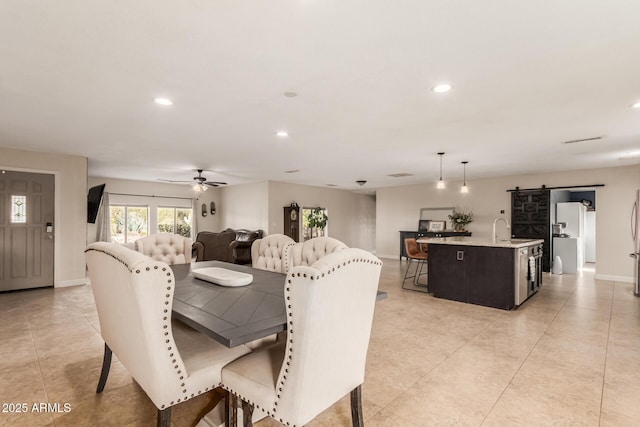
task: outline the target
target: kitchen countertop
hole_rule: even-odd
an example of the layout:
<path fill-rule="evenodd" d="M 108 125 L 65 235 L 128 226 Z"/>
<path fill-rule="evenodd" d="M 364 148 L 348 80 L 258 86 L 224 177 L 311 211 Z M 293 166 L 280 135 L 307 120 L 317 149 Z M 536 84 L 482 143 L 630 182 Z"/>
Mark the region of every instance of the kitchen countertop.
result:
<path fill-rule="evenodd" d="M 428 237 L 424 237 L 417 239 L 417 243 L 430 244 L 460 245 L 467 246 L 482 246 L 489 247 L 512 248 L 516 249 L 537 244 L 541 244 L 545 241 L 541 239 L 521 239 L 501 240 L 494 242 L 490 239 L 473 237 L 463 237 L 457 236 L 455 237 L 434 238 Z"/>

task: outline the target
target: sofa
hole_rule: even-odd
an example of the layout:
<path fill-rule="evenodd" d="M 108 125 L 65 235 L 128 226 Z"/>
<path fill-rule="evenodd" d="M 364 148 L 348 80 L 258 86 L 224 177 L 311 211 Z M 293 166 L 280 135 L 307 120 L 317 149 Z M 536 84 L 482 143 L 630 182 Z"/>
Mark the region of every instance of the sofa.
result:
<path fill-rule="evenodd" d="M 251 247 L 254 241 L 262 238 L 264 234 L 262 230 L 233 229 L 229 228 L 222 232 L 234 232 L 236 237 L 234 241 L 230 245 L 232 253 L 231 255 L 233 263 L 240 264 L 252 264 L 251 253 Z"/>
<path fill-rule="evenodd" d="M 205 231 L 199 232 L 193 245 L 197 262 L 202 261 L 208 261 L 215 260 L 233 263 L 232 249 L 229 247 L 236 237 L 236 233 L 231 231 L 226 230 L 220 233 Z"/>
<path fill-rule="evenodd" d="M 216 232 L 205 231 L 199 232 L 193 245 L 196 261 L 206 261 L 215 260 L 239 264 L 251 264 L 251 245 L 257 239 L 262 238 L 263 234 L 262 230 L 233 229 L 229 228 L 218 233 Z"/>

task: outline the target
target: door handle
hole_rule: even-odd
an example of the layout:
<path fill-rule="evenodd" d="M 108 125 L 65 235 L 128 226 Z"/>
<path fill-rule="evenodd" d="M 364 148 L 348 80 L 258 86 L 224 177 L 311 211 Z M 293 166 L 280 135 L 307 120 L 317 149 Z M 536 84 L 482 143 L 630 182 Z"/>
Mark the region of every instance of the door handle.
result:
<path fill-rule="evenodd" d="M 456 259 L 459 261 L 465 260 L 464 259 L 464 251 L 460 250 L 458 250 L 456 255 Z"/>

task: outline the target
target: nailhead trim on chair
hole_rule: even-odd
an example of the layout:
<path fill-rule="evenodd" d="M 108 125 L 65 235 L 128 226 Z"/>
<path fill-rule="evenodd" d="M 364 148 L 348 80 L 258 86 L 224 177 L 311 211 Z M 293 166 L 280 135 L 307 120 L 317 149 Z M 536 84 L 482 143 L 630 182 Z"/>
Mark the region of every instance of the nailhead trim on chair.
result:
<path fill-rule="evenodd" d="M 284 370 L 285 374 L 283 374 L 276 395 L 276 401 L 273 402 L 274 406 L 270 411 L 252 402 L 230 388 L 222 384 L 223 388 L 234 395 L 239 398 L 270 416 L 291 427 L 297 427 L 296 425 L 284 420 L 281 418 L 276 418 L 277 406 L 278 404 L 277 399 L 279 399 L 287 378 L 289 372 L 288 368 L 291 364 L 292 360 L 293 338 L 290 338 L 287 356 L 286 366 Z M 346 261 L 341 265 L 345 266 L 353 261 L 354 263 L 356 262 L 371 263 L 375 265 L 382 265 L 381 261 L 366 260 L 359 257 L 358 259 Z M 290 300 L 291 279 L 287 279 L 287 285 L 285 288 L 285 296 L 287 300 Z M 293 322 L 290 318 L 289 322 L 288 335 L 292 336 L 294 332 L 293 327 Z M 326 275 L 323 273 L 315 276 L 309 276 L 311 280 L 318 280 Z M 290 275 L 293 277 L 297 275 L 297 277 L 301 277 L 301 273 L 299 273 Z M 335 271 L 335 267 L 326 273 L 328 275 L 333 271 Z M 292 317 L 292 313 L 289 309 L 288 317 Z M 292 305 L 287 305 L 290 310 Z M 340 268 L 339 264 L 336 268 Z M 306 278 L 306 274 L 302 275 Z"/>
<path fill-rule="evenodd" d="M 129 265 L 124 261 L 110 253 L 106 251 L 90 248 L 83 251 L 86 253 L 90 251 L 93 251 L 103 253 L 113 258 L 124 265 L 130 273 L 131 272 L 133 271 Z M 137 272 L 139 273 L 139 269 Z"/>

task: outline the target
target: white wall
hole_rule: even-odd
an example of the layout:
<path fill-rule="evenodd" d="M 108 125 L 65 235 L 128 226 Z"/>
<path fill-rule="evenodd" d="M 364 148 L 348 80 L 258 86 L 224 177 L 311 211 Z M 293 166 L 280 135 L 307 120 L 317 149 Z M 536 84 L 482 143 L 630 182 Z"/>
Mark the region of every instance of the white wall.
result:
<path fill-rule="evenodd" d="M 375 224 L 376 220 L 375 197 L 339 189 L 301 185 L 279 182 L 269 182 L 269 217 L 268 234 L 283 233 L 284 229 L 284 213 L 283 208 L 295 201 L 300 207 L 325 207 L 329 218 L 328 225 L 328 235 L 343 242 L 348 246 L 361 248 L 373 252 L 375 251 Z"/>
<path fill-rule="evenodd" d="M 87 200 L 87 159 L 83 157 L 42 153 L 4 148 L 0 148 L 0 168 L 30 172 L 51 173 L 55 175 L 55 232 L 54 255 L 54 286 L 59 287 L 86 283 L 85 276 L 85 264 L 84 251 L 86 244 Z"/>
<path fill-rule="evenodd" d="M 499 217 L 501 208 L 505 210 L 505 217 L 510 220 L 510 194 L 506 191 L 515 187 L 526 188 L 581 185 L 606 184 L 596 189 L 597 206 L 598 210 L 596 232 L 598 260 L 596 267 L 597 278 L 612 280 L 630 281 L 633 274 L 633 265 L 628 255 L 632 250 L 632 242 L 629 236 L 629 219 L 635 189 L 640 187 L 640 164 L 623 167 L 573 171 L 533 175 L 525 175 L 473 180 L 467 179 L 470 191 L 467 195 L 459 194 L 460 182 L 449 182 L 446 190 L 440 191 L 435 188 L 435 183 L 398 187 L 382 188 L 377 191 L 376 246 L 379 257 L 397 258 L 399 254 L 399 230 L 416 230 L 421 207 L 462 206 L 470 208 L 474 213 L 474 221 L 467 228 L 477 237 L 490 238 L 493 219 Z"/>
<path fill-rule="evenodd" d="M 241 228 L 253 230 L 261 229 L 267 232 L 269 220 L 268 219 L 269 212 L 268 207 L 269 189 L 268 182 L 260 182 L 220 188 L 220 201 L 218 205 L 220 216 L 219 229 L 213 231 L 220 231 L 227 228 L 232 228 L 237 229 Z"/>

